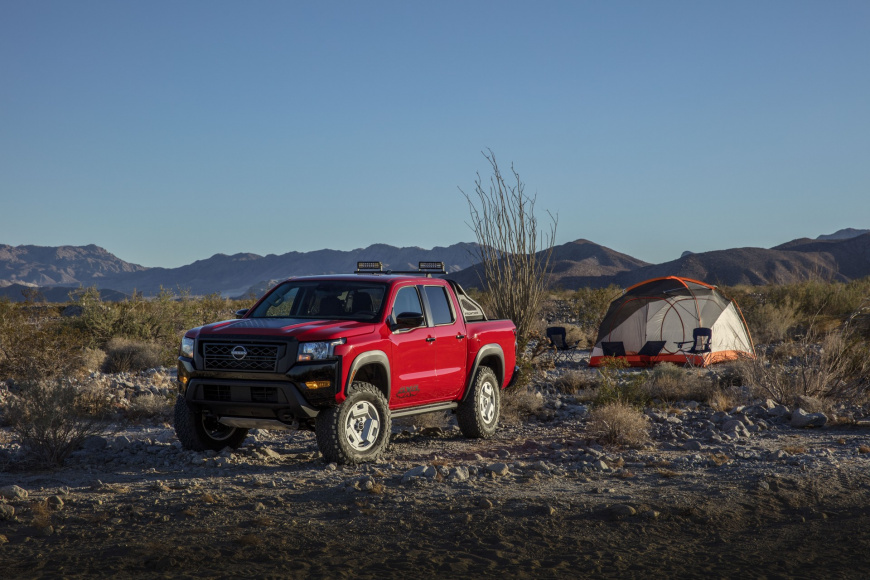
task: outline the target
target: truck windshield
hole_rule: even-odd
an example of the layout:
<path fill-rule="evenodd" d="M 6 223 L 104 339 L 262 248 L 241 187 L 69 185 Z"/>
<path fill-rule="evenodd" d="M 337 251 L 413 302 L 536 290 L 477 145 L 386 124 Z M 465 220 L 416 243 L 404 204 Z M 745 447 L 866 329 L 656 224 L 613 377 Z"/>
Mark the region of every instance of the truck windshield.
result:
<path fill-rule="evenodd" d="M 295 281 L 291 280 L 280 285 L 270 292 L 262 302 L 254 308 L 249 317 L 254 318 L 340 319 L 344 320 L 373 321 L 381 311 L 386 288 L 385 284 L 366 282 L 342 281 Z"/>

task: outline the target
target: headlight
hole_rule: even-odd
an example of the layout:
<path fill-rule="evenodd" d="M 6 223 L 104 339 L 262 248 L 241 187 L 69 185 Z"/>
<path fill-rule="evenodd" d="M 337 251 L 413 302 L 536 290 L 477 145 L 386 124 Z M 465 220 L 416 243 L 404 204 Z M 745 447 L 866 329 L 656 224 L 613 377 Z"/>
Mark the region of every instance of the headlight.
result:
<path fill-rule="evenodd" d="M 297 361 L 303 361 L 322 360 L 334 357 L 334 347 L 345 343 L 347 339 L 340 339 L 328 342 L 315 342 L 301 343 L 298 352 Z"/>
<path fill-rule="evenodd" d="M 184 337 L 181 342 L 180 351 L 180 355 L 185 357 L 192 358 L 194 353 L 194 344 L 195 342 L 193 338 Z"/>

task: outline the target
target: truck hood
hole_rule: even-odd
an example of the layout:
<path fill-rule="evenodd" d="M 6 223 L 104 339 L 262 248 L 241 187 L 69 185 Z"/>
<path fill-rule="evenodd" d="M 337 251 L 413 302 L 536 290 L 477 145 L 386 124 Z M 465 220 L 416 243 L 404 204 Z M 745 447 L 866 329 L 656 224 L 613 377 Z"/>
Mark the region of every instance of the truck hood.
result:
<path fill-rule="evenodd" d="M 375 325 L 369 322 L 282 318 L 253 318 L 218 322 L 201 327 L 198 332 L 199 336 L 208 335 L 212 337 L 248 335 L 262 337 L 267 336 L 289 338 L 295 338 L 301 342 L 346 338 L 370 333 L 374 331 Z"/>

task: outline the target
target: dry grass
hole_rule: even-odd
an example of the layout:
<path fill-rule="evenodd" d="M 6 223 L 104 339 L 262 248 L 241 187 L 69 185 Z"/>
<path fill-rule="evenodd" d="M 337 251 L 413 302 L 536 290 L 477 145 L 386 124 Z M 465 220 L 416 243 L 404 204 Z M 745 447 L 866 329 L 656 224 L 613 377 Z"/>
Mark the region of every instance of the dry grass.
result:
<path fill-rule="evenodd" d="M 174 399 L 170 399 L 166 397 L 153 395 L 144 395 L 132 398 L 128 407 L 125 412 L 128 419 L 135 420 L 146 418 L 159 419 L 163 419 L 167 420 L 172 417 L 174 403 Z"/>
<path fill-rule="evenodd" d="M 737 399 L 732 392 L 716 389 L 710 396 L 706 402 L 716 411 L 721 411 L 726 412 L 736 406 Z"/>
<path fill-rule="evenodd" d="M 531 387 L 527 385 L 525 386 L 515 387 L 502 391 L 501 408 L 501 420 L 508 424 L 516 424 L 522 422 L 522 420 L 530 416 L 536 415 L 542 411 L 543 407 L 543 398 Z"/>
<path fill-rule="evenodd" d="M 709 401 L 719 390 L 711 377 L 704 371 L 700 369 L 685 369 L 670 363 L 661 363 L 648 372 L 642 387 L 649 399 L 657 399 L 667 402 L 690 400 L 705 402 Z"/>
<path fill-rule="evenodd" d="M 142 371 L 151 368 L 161 366 L 165 356 L 164 348 L 158 343 L 122 338 L 111 338 L 106 346 L 106 358 L 103 364 L 103 371 L 109 373 Z"/>
<path fill-rule="evenodd" d="M 655 473 L 661 477 L 668 479 L 678 477 L 679 473 L 669 469 L 658 469 Z"/>
<path fill-rule="evenodd" d="M 708 457 L 711 462 L 717 466 L 721 466 L 727 464 L 732 460 L 728 456 L 723 453 L 711 453 Z"/>
<path fill-rule="evenodd" d="M 589 373 L 580 371 L 573 370 L 567 372 L 559 377 L 554 381 L 554 385 L 558 390 L 564 394 L 576 395 L 582 392 L 588 392 L 597 388 L 599 383 L 598 377 Z"/>
<path fill-rule="evenodd" d="M 807 452 L 806 448 L 802 446 L 785 446 L 780 448 L 783 451 L 790 454 L 790 455 L 794 455 L 803 454 Z"/>
<path fill-rule="evenodd" d="M 82 389 L 77 385 L 60 380 L 24 384 L 14 399 L 9 404 L 5 417 L 12 430 L 23 443 L 29 459 L 44 465 L 59 465 L 90 436 L 104 433 L 109 426 L 110 410 L 108 399 L 99 392 L 92 389 Z"/>
<path fill-rule="evenodd" d="M 31 501 L 30 508 L 32 519 L 31 523 L 34 527 L 41 528 L 47 527 L 51 522 L 51 510 L 47 500 Z"/>
<path fill-rule="evenodd" d="M 649 425 L 645 416 L 638 410 L 630 405 L 617 401 L 594 408 L 591 412 L 587 432 L 592 438 L 604 444 L 626 445 L 632 447 L 638 447 L 649 441 Z"/>

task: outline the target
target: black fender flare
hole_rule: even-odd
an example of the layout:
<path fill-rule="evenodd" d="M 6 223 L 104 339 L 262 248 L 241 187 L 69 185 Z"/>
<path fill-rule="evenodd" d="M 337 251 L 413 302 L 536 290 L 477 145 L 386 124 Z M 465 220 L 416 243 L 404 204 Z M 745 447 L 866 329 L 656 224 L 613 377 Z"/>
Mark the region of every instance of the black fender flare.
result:
<path fill-rule="evenodd" d="M 386 388 L 385 397 L 389 402 L 391 391 L 391 373 L 389 357 L 384 351 L 378 350 L 371 350 L 359 354 L 353 361 L 348 372 L 346 383 L 343 390 L 345 396 L 358 370 L 363 367 L 370 364 L 379 364 L 384 368 L 386 379 Z"/>
<path fill-rule="evenodd" d="M 496 376 L 499 382 L 499 388 L 503 387 L 504 381 L 504 369 L 505 363 L 503 350 L 501 346 L 495 343 L 485 345 L 481 347 L 476 356 L 470 372 L 467 377 L 465 389 L 461 400 L 465 401 L 471 389 L 471 386 L 481 362 L 486 357 L 494 355 L 501 361 L 501 369 L 492 369 Z"/>

